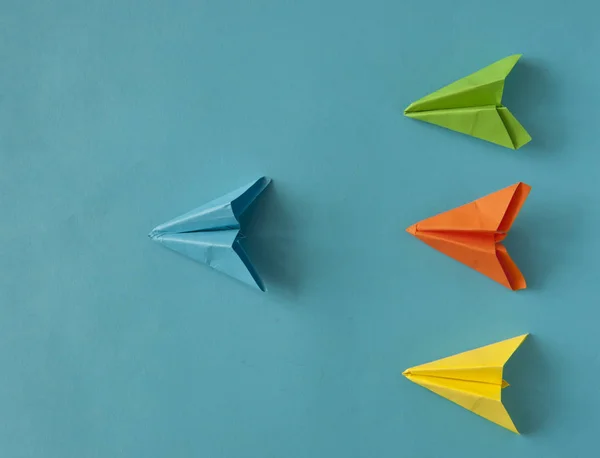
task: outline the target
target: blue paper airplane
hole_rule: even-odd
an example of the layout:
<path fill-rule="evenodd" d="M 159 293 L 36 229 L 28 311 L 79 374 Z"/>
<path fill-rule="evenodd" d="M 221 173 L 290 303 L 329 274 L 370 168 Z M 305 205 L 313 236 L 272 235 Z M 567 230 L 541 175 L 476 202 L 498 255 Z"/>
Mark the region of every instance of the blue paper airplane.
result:
<path fill-rule="evenodd" d="M 268 177 L 262 177 L 255 181 L 206 204 L 156 227 L 150 232 L 149 237 L 165 246 L 198 262 L 205 263 L 214 269 L 218 270 L 247 284 L 265 291 L 264 284 L 248 257 L 240 242 L 241 237 L 239 218 L 250 206 L 257 197 L 264 191 L 271 181 Z"/>

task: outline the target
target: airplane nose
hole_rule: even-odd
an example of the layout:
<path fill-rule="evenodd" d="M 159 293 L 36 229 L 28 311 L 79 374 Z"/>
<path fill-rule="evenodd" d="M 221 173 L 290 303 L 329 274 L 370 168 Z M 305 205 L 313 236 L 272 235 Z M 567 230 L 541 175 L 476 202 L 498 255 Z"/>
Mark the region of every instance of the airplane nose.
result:
<path fill-rule="evenodd" d="M 409 226 L 406 230 L 406 232 L 410 233 L 411 235 L 415 235 L 417 230 L 417 225 L 416 224 Z"/>

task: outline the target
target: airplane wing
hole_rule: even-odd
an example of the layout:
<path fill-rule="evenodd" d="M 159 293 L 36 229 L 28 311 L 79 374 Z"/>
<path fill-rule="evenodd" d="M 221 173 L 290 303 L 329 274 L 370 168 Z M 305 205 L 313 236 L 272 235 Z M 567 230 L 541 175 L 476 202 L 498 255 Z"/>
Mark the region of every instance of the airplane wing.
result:
<path fill-rule="evenodd" d="M 484 383 L 502 385 L 502 370 L 504 365 L 526 338 L 527 334 L 516 337 L 468 351 L 407 369 L 404 373 L 420 376 L 429 376 L 449 378 Z"/>
<path fill-rule="evenodd" d="M 447 232 L 474 232 L 483 233 L 508 232 L 527 197 L 531 189 L 530 185 L 520 182 L 492 193 L 469 203 L 447 211 L 426 219 L 409 228 L 408 232 L 442 231 Z"/>
<path fill-rule="evenodd" d="M 522 55 L 512 55 L 496 62 L 440 89 L 412 103 L 406 108 L 405 113 L 410 113 L 434 110 L 489 106 L 496 106 L 501 105 L 505 79 Z"/>
<path fill-rule="evenodd" d="M 210 231 L 179 233 L 167 233 L 156 236 L 155 240 L 166 247 L 183 255 L 197 262 L 205 264 L 214 269 L 224 273 L 262 291 L 266 291 L 264 284 L 248 257 L 241 244 L 238 230 L 225 230 L 221 231 Z"/>
<path fill-rule="evenodd" d="M 264 191 L 271 181 L 268 177 L 262 177 L 257 180 L 209 202 L 169 221 L 158 226 L 151 231 L 150 238 L 161 233 L 177 233 L 224 229 L 232 229 L 239 228 L 239 218 L 256 198 Z"/>
<path fill-rule="evenodd" d="M 440 378 L 412 376 L 408 378 L 413 382 L 476 414 L 513 432 L 519 434 L 517 429 L 509 415 L 501 400 L 501 394 L 502 386 L 473 382 Z"/>

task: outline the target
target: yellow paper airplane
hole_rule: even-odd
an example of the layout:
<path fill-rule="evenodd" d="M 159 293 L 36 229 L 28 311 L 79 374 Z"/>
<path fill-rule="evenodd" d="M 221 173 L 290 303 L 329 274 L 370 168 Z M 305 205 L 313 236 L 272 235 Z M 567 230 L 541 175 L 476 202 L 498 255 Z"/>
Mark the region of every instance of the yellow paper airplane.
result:
<path fill-rule="evenodd" d="M 519 434 L 507 411 L 501 401 L 501 390 L 509 385 L 502 377 L 503 367 L 507 361 L 526 338 L 528 334 L 520 336 L 489 345 L 408 369 L 403 373 L 408 379 L 461 406 L 509 430 Z"/>

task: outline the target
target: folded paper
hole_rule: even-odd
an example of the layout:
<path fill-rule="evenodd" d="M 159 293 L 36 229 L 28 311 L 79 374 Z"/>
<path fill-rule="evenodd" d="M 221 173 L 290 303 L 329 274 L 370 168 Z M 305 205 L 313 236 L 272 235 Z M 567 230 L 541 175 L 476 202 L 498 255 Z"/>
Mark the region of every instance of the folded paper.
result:
<path fill-rule="evenodd" d="M 409 105 L 404 112 L 406 116 L 437 125 L 500 145 L 512 149 L 517 149 L 529 142 L 532 138 L 507 108 L 501 104 L 505 79 L 522 55 L 512 55 L 490 65 L 435 92 Z"/>
<path fill-rule="evenodd" d="M 422 386 L 439 395 L 515 433 L 519 433 L 501 401 L 501 390 L 510 385 L 503 378 L 503 366 L 526 338 L 526 334 L 506 340 L 408 369 L 402 374 L 411 381 Z"/>
<path fill-rule="evenodd" d="M 240 242 L 243 237 L 240 231 L 240 218 L 260 194 L 264 191 L 271 181 L 269 178 L 263 177 L 251 183 L 178 217 L 158 226 L 151 231 L 149 237 L 170 249 L 222 272 L 260 290 L 265 291 L 264 283 L 248 257 Z"/>
<path fill-rule="evenodd" d="M 408 232 L 430 246 L 476 270 L 512 290 L 526 289 L 525 279 L 501 242 L 505 238 L 532 188 L 528 185 L 520 182 L 470 203 L 429 218 L 407 228 Z"/>

